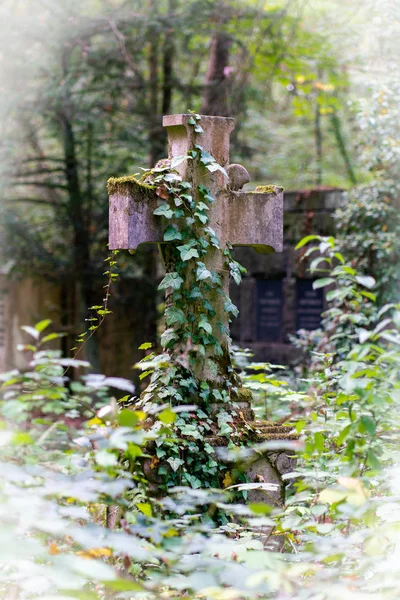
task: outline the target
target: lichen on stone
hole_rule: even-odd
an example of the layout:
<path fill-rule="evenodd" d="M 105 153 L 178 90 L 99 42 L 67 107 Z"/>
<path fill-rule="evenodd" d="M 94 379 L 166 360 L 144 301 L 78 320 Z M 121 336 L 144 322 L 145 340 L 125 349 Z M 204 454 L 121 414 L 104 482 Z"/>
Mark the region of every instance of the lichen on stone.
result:
<path fill-rule="evenodd" d="M 276 185 L 263 185 L 261 186 L 257 186 L 255 190 L 250 193 L 258 193 L 273 194 L 275 195 L 283 191 L 284 189 L 283 187 Z"/>

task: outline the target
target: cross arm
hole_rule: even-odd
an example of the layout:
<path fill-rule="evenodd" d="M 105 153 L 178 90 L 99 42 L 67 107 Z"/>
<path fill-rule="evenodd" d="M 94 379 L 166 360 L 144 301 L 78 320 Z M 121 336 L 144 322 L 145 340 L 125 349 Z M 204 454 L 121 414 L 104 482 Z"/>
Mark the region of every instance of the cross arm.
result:
<path fill-rule="evenodd" d="M 260 253 L 281 252 L 283 248 L 283 188 L 278 186 L 260 186 L 253 192 L 247 192 L 241 191 L 225 193 L 224 212 L 223 218 L 226 240 L 234 246 L 250 246 Z"/>
<path fill-rule="evenodd" d="M 158 197 L 153 187 L 140 182 L 134 177 L 109 178 L 107 185 L 109 196 L 109 249 L 125 249 L 136 250 L 140 244 L 151 243 L 159 243 L 163 241 L 162 227 L 159 219 L 153 214 L 158 205 Z"/>

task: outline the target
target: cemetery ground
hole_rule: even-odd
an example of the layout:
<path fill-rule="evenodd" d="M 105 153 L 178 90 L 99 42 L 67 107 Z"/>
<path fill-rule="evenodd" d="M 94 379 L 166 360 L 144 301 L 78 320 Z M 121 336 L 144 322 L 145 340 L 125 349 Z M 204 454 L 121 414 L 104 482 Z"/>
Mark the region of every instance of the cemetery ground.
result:
<path fill-rule="evenodd" d="M 165 323 L 161 354 L 144 341 L 140 366 L 147 387 L 138 399 L 129 380 L 92 374 L 79 355 L 81 346 L 107 315 L 108 285 L 105 303 L 96 307 L 97 318 L 81 336 L 73 359 L 48 348 L 59 334 L 51 331 L 49 319 L 25 328 L 27 367 L 2 374 L 1 403 L 0 593 L 3 599 L 201 598 L 223 600 L 267 598 L 397 598 L 400 509 L 398 490 L 399 316 L 397 304 L 376 304 L 374 277 L 353 267 L 331 237 L 310 234 L 297 244 L 314 276 L 314 290 L 328 288 L 320 335 L 300 373 L 286 378 L 284 369 L 267 364 L 247 364 L 251 358 L 244 351 L 229 352 L 229 314 L 235 315 L 227 284 L 230 276 L 240 284 L 240 267 L 231 254 L 231 244 L 252 244 L 279 251 L 282 232 L 282 190 L 278 187 L 249 194 L 235 188 L 229 175 L 244 171 L 228 164 L 230 119 L 204 118 L 196 114 L 170 116 L 165 123 L 171 128 L 169 162 L 145 173 L 142 179 L 110 181 L 111 248 L 108 276 L 113 281 L 116 251 L 148 242 L 161 244 L 167 270 L 161 288 L 166 290 Z M 237 201 L 246 216 L 235 218 L 228 234 L 219 215 Z M 241 233 L 246 237 L 236 237 L 238 223 L 247 220 Z"/>

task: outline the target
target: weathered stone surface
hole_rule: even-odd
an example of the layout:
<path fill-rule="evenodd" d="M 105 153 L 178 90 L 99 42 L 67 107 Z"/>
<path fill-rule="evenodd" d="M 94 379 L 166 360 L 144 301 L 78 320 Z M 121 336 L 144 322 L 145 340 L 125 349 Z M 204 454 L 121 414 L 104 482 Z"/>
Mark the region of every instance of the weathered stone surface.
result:
<path fill-rule="evenodd" d="M 241 190 L 245 184 L 250 182 L 250 177 L 248 171 L 242 165 L 233 163 L 227 169 L 228 176 L 229 180 L 229 189 L 236 191 Z"/>
<path fill-rule="evenodd" d="M 162 239 L 161 220 L 154 217 L 153 212 L 157 207 L 159 199 L 154 190 L 145 185 L 141 185 L 133 178 L 127 183 L 125 178 L 109 180 L 108 187 L 110 195 L 109 206 L 109 249 L 127 249 L 136 250 L 139 245 L 149 243 L 159 243 Z"/>
<path fill-rule="evenodd" d="M 219 117 L 202 117 L 201 123 L 204 133 L 196 134 L 189 122 L 191 115 L 180 114 L 165 116 L 162 122 L 167 129 L 169 142 L 169 158 L 187 155 L 188 151 L 198 144 L 211 154 L 222 167 L 231 172 L 233 184 L 221 171 L 210 172 L 205 167 L 194 169 L 193 161 L 185 160 L 176 169 L 184 180 L 192 181 L 196 185 L 206 185 L 216 200 L 209 211 L 210 224 L 216 232 L 223 247 L 228 242 L 233 245 L 252 246 L 261 252 L 280 252 L 282 248 L 283 226 L 283 189 L 278 186 L 269 186 L 269 193 L 232 191 L 240 188 L 247 178 L 248 174 L 245 168 L 240 165 L 229 165 L 229 136 L 234 127 L 234 119 Z M 162 233 L 159 219 L 152 214 L 157 205 L 157 195 L 148 185 L 139 184 L 133 177 L 117 179 L 110 179 L 108 183 L 110 198 L 110 249 L 127 248 L 135 251 L 140 244 L 162 242 Z"/>
<path fill-rule="evenodd" d="M 202 133 L 196 133 L 192 124 L 193 116 L 189 114 L 166 115 L 162 122 L 168 133 L 168 151 L 169 159 L 184 157 L 198 145 L 211 155 L 223 169 L 211 171 L 197 161 L 186 159 L 177 164 L 176 170 L 184 181 L 191 181 L 193 194 L 197 197 L 199 185 L 209 189 L 214 201 L 208 213 L 209 223 L 219 239 L 222 250 L 229 244 L 235 246 L 250 246 L 263 253 L 280 252 L 282 248 L 283 226 L 283 189 L 278 186 L 267 186 L 252 192 L 238 191 L 248 179 L 248 172 L 240 165 L 229 165 L 229 138 L 234 126 L 234 120 L 230 118 L 205 116 L 201 118 Z M 127 248 L 135 251 L 139 245 L 151 243 L 163 244 L 162 221 L 153 214 L 158 202 L 156 192 L 151 186 L 140 184 L 134 177 L 111 179 L 108 183 L 110 198 L 110 249 Z M 210 289 L 208 300 L 213 306 L 216 314 L 210 320 L 214 334 L 223 349 L 223 356 L 217 357 L 211 348 L 204 358 L 198 361 L 196 376 L 215 385 L 226 386 L 233 374 L 228 350 L 229 344 L 229 316 L 225 309 L 226 300 L 218 289 Z M 229 296 L 229 269 L 224 252 L 211 246 L 203 260 L 207 269 L 219 274 L 223 291 Z M 191 285 L 189 278 L 185 285 Z"/>

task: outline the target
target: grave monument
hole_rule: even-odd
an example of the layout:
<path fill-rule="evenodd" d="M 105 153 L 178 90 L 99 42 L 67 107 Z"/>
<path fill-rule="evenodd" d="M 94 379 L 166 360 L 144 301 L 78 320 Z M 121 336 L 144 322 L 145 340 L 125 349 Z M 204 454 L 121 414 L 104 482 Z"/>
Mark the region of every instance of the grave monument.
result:
<path fill-rule="evenodd" d="M 222 356 L 212 353 L 196 363 L 194 376 L 200 381 L 205 381 L 212 387 L 219 388 L 232 386 L 233 371 L 229 351 L 229 316 L 225 308 L 224 296 L 229 295 L 229 277 L 224 250 L 233 246 L 248 246 L 262 253 L 281 252 L 283 236 L 283 188 L 276 186 L 263 186 L 249 192 L 240 189 L 250 180 L 246 169 L 240 165 L 229 165 L 229 139 L 234 126 L 234 118 L 201 116 L 201 132 L 196 132 L 193 127 L 193 117 L 189 114 L 164 116 L 163 123 L 167 130 L 169 160 L 187 156 L 191 149 L 199 146 L 212 156 L 220 167 L 212 171 L 193 160 L 176 160 L 176 170 L 183 180 L 191 183 L 194 191 L 200 186 L 207 188 L 214 199 L 208 213 L 209 223 L 220 242 L 220 247 L 211 248 L 204 259 L 205 269 L 218 273 L 221 279 L 224 295 L 210 288 L 208 299 L 215 309 L 215 315 L 210 320 L 223 352 Z M 162 218 L 153 214 L 160 203 L 160 197 L 152 187 L 141 184 L 134 178 L 109 179 L 108 187 L 110 198 L 109 249 L 127 249 L 135 251 L 143 244 L 160 244 L 164 258 L 168 254 L 168 242 L 164 242 Z M 238 404 L 249 423 L 259 433 L 259 440 L 296 438 L 290 427 L 254 421 L 249 400 L 249 391 L 239 388 L 237 395 L 230 399 Z M 285 454 L 279 453 L 272 456 L 263 456 L 248 472 L 250 479 L 279 484 L 275 497 L 278 503 L 282 502 L 283 488 L 279 470 L 284 470 Z M 267 320 L 265 327 L 269 327 Z"/>

